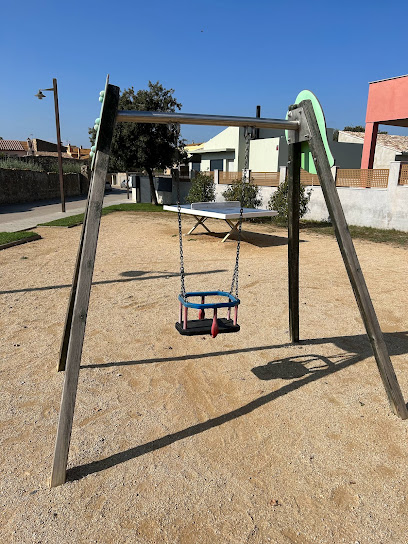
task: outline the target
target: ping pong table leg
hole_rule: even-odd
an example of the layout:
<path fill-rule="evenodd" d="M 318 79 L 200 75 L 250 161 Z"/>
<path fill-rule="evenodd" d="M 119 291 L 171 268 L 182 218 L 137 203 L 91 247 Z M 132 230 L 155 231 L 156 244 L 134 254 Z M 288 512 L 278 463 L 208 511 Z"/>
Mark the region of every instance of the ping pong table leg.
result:
<path fill-rule="evenodd" d="M 198 227 L 196 226 L 202 225 L 207 231 L 207 232 L 211 233 L 211 232 L 204 223 L 208 218 L 206 217 L 202 217 L 194 216 L 197 222 L 196 223 L 190 230 L 187 234 L 188 235 L 189 235 Z"/>
<path fill-rule="evenodd" d="M 228 219 L 224 219 L 225 222 L 229 225 L 231 229 L 223 239 L 222 242 L 225 242 L 235 231 L 238 235 L 238 228 L 240 221 L 238 220 L 235 225 L 229 220 Z M 246 236 L 244 234 L 241 229 L 241 239 L 243 239 L 247 240 Z"/>

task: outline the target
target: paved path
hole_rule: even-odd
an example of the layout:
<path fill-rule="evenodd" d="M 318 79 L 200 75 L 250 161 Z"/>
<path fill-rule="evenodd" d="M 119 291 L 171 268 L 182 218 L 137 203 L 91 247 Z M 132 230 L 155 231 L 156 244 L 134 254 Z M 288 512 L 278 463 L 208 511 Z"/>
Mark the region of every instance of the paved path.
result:
<path fill-rule="evenodd" d="M 86 196 L 83 197 L 69 197 L 66 201 L 66 213 L 61 212 L 61 204 L 59 199 L 43 201 L 0 206 L 0 232 L 13 232 L 35 228 L 38 224 L 85 212 Z M 112 192 L 105 195 L 103 206 L 132 202 L 131 195 L 129 201 L 127 198 L 126 189 L 115 188 Z"/>

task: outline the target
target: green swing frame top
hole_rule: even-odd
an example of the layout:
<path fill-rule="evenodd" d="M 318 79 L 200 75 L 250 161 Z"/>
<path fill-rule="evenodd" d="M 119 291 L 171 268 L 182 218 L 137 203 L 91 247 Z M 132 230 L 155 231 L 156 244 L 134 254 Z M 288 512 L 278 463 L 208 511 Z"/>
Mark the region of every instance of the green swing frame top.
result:
<path fill-rule="evenodd" d="M 274 119 L 174 113 L 127 111 L 118 111 L 119 88 L 110 84 L 108 79 L 100 97 L 102 103 L 101 114 L 96 122 L 97 134 L 96 144 L 92 150 L 92 173 L 87 204 L 78 251 L 62 341 L 58 367 L 59 371 L 65 370 L 65 375 L 50 485 L 57 486 L 65 483 L 66 471 L 78 381 L 86 323 L 108 163 L 113 132 L 116 122 L 197 124 L 202 125 L 235 126 L 286 129 L 289 146 L 288 158 L 289 210 L 288 244 L 289 314 L 289 329 L 291 342 L 299 342 L 299 212 L 301 163 L 314 165 L 335 231 L 336 237 L 378 368 L 392 411 L 402 419 L 407 419 L 408 413 L 363 275 L 347 225 L 331 171 L 330 158 L 324 143 L 325 127 L 317 121 L 324 116 L 320 106 L 308 90 L 301 96 L 302 100 L 288 107 L 287 119 Z M 307 152 L 308 160 L 304 160 Z"/>

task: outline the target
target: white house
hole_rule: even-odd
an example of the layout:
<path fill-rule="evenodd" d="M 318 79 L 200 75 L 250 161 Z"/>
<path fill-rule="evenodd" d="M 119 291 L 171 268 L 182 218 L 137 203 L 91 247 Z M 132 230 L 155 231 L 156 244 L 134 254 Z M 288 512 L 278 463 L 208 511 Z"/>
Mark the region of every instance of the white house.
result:
<path fill-rule="evenodd" d="M 217 170 L 231 172 L 236 172 L 244 169 L 245 151 L 245 139 L 243 127 L 228 127 L 211 139 L 203 144 L 199 149 L 190 151 L 192 169 L 203 171 L 212 171 Z M 250 141 L 249 164 L 249 168 L 254 171 L 262 171 L 277 172 L 279 169 L 279 151 L 282 138 L 282 131 L 270 129 L 260 129 L 260 139 L 254 139 Z"/>
<path fill-rule="evenodd" d="M 190 162 L 192 170 L 209 171 L 216 170 L 234 172 L 242 170 L 244 166 L 245 146 L 244 127 L 228 127 L 211 139 L 203 144 L 197 149 L 190 150 Z M 259 136 L 250 140 L 249 163 L 249 169 L 255 172 L 278 172 L 280 167 L 287 165 L 288 155 L 288 147 L 283 130 L 269 129 L 259 129 Z M 337 165 L 341 168 L 360 168 L 363 143 L 360 139 L 360 145 L 355 145 L 358 141 L 333 141 L 333 129 L 327 129 L 328 137 L 331 149 Z"/>

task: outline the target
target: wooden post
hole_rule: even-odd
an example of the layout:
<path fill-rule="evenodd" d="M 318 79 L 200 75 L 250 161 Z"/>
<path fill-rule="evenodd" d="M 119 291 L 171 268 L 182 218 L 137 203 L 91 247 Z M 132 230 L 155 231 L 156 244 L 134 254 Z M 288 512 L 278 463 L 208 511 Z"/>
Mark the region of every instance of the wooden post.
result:
<path fill-rule="evenodd" d="M 94 173 L 92 173 L 91 181 L 90 182 L 86 206 L 79 245 L 77 255 L 70 295 L 62 340 L 57 368 L 57 371 L 65 371 L 68 348 L 70 339 L 72 320 L 73 311 L 75 298 L 78 281 L 79 267 L 82 254 L 84 235 L 87 221 L 88 205 L 93 183 Z"/>
<path fill-rule="evenodd" d="M 58 166 L 59 173 L 60 191 L 62 212 L 66 212 L 65 205 L 64 182 L 63 177 L 62 154 L 61 143 L 60 128 L 59 111 L 58 100 L 57 79 L 54 78 L 53 81 L 54 105 L 55 109 L 56 131 L 57 137 L 57 144 Z"/>
<path fill-rule="evenodd" d="M 309 144 L 329 213 L 334 227 L 337 240 L 349 278 L 374 354 L 377 365 L 393 412 L 404 420 L 408 417 L 408 413 L 397 378 L 394 371 L 383 336 L 358 259 L 335 185 L 311 101 L 305 100 L 298 105 L 304 109 L 310 132 Z"/>
<path fill-rule="evenodd" d="M 80 365 L 86 324 L 98 236 L 109 156 L 110 155 L 97 151 L 94 174 L 94 178 L 88 206 L 88 215 L 84 235 L 78 275 L 78 282 L 72 314 L 72 322 L 70 332 L 70 339 L 67 352 L 66 369 L 60 412 L 51 480 L 52 487 L 65 483 L 66 470 L 75 404 Z"/>
<path fill-rule="evenodd" d="M 58 426 L 51 479 L 50 483 L 52 487 L 63 484 L 65 479 L 78 381 L 92 280 L 100 222 L 102 211 L 111 142 L 115 125 L 119 98 L 119 88 L 109 84 L 107 79 L 102 110 L 100 127 L 97 135 L 96 150 L 93 173 L 89 190 L 87 204 L 75 268 L 73 281 L 60 354 L 59 370 L 66 369 Z"/>
<path fill-rule="evenodd" d="M 94 179 L 94 171 L 91 178 L 86 207 L 79 246 L 76 261 L 73 279 L 66 317 L 57 370 L 61 371 L 65 370 L 68 348 L 71 336 L 72 316 L 78 280 L 79 269 L 83 248 L 84 233 L 85 233 L 88 215 L 88 207 Z M 119 99 L 119 88 L 107 83 L 105 91 L 105 96 L 101 118 L 101 122 L 96 144 L 99 151 L 109 154 L 116 118 Z"/>
<path fill-rule="evenodd" d="M 289 324 L 290 338 L 291 342 L 299 342 L 299 222 L 300 200 L 300 183 L 301 143 L 289 144 L 288 155 L 288 256 L 288 271 L 289 293 Z"/>

